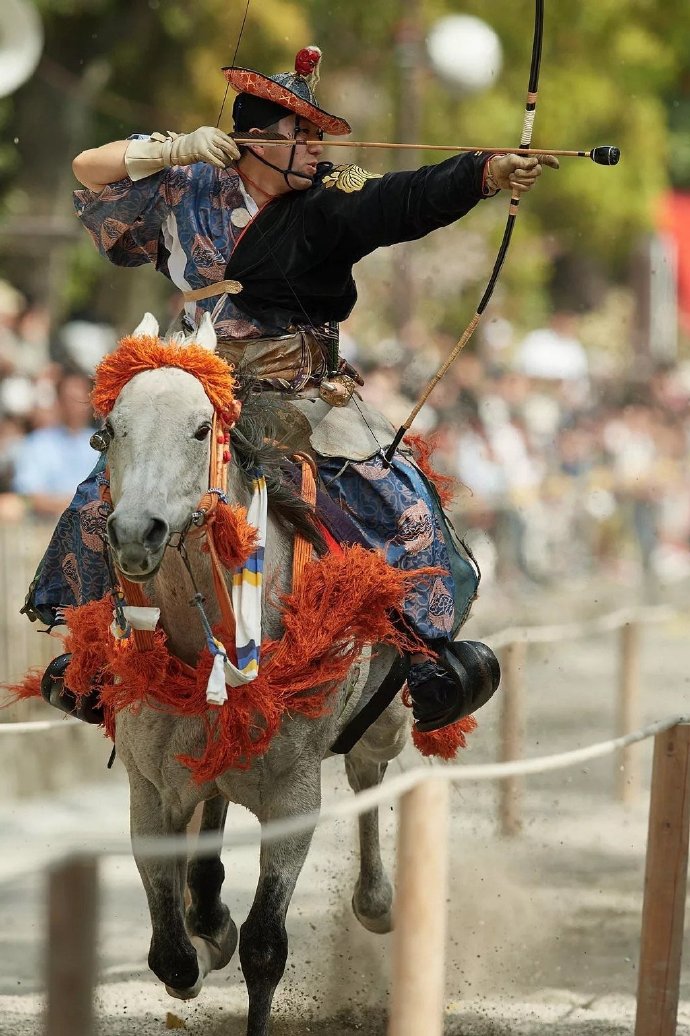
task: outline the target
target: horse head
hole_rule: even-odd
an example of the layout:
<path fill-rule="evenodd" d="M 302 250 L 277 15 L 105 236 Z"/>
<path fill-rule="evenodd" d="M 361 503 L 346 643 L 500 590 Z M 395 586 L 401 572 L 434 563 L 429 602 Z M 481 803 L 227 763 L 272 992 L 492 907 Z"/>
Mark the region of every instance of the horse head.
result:
<path fill-rule="evenodd" d="M 140 582 L 151 578 L 159 568 L 171 535 L 184 532 L 209 485 L 209 467 L 216 429 L 227 430 L 237 419 L 240 405 L 235 401 L 232 369 L 214 352 L 217 338 L 208 314 L 197 331 L 187 338 L 177 336 L 166 342 L 159 338 L 157 320 L 148 312 L 132 335 L 123 339 L 116 350 L 101 363 L 97 371 L 93 396 L 94 409 L 105 418 L 105 433 L 113 510 L 107 521 L 107 534 L 116 565 L 128 579 Z"/>

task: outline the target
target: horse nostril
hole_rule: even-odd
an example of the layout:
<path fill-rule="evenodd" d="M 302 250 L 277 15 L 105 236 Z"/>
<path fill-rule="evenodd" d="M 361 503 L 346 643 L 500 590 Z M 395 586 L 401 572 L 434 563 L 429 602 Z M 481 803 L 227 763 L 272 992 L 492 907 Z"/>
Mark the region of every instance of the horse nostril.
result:
<path fill-rule="evenodd" d="M 116 527 L 116 519 L 114 514 L 111 514 L 106 523 L 107 537 L 111 547 L 116 548 L 118 547 L 118 539 Z"/>
<path fill-rule="evenodd" d="M 169 533 L 169 524 L 164 520 L 153 517 L 150 521 L 143 538 L 143 544 L 146 549 L 154 552 L 160 549 L 167 540 Z"/>

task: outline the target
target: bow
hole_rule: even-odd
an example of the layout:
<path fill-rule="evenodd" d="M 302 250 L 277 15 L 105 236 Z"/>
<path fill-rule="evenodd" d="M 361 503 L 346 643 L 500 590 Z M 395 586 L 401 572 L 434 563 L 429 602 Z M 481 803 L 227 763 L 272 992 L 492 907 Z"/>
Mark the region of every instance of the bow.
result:
<path fill-rule="evenodd" d="M 398 446 L 436 385 L 441 380 L 474 333 L 491 298 L 508 251 L 519 209 L 520 193 L 514 188 L 511 198 L 505 229 L 489 280 L 473 317 L 447 358 L 430 381 L 403 425 L 398 430 L 391 444 L 385 452 L 385 461 L 390 463 Z M 535 8 L 531 63 L 520 147 L 521 152 L 530 148 L 536 111 L 543 37 L 544 0 L 535 0 Z"/>

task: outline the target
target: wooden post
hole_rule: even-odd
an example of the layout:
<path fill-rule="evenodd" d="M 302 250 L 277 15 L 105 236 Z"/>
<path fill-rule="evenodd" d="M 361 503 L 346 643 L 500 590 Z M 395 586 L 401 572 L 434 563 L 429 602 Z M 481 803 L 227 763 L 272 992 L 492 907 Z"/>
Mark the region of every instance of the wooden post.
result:
<path fill-rule="evenodd" d="M 621 736 L 632 732 L 640 726 L 640 693 L 639 689 L 640 657 L 640 629 L 638 623 L 630 622 L 621 627 L 620 636 L 620 661 L 617 708 L 616 735 Z M 640 783 L 639 774 L 639 745 L 629 745 L 616 753 L 616 799 L 626 805 L 631 805 L 639 794 Z"/>
<path fill-rule="evenodd" d="M 442 1036 L 445 987 L 445 951 L 447 896 L 449 789 L 446 780 L 429 778 L 404 795 L 400 804 L 394 934 L 393 939 L 393 968 L 389 1036 Z"/>
<path fill-rule="evenodd" d="M 506 762 L 523 758 L 524 696 L 524 672 L 526 657 L 526 642 L 513 642 L 504 649 L 502 660 L 502 676 L 500 724 L 500 762 Z M 521 814 L 522 782 L 521 778 L 514 776 L 499 781 L 499 828 L 502 835 L 511 837 L 519 833 L 522 825 Z"/>
<path fill-rule="evenodd" d="M 690 811 L 690 724 L 683 723 L 655 736 L 643 906 L 635 1036 L 675 1036 L 679 995 L 688 862 L 688 846 Z"/>
<path fill-rule="evenodd" d="M 94 1029 L 93 1010 L 93 994 L 96 978 L 96 954 L 98 885 L 97 862 L 95 858 L 73 857 L 58 864 L 50 872 L 48 894 L 47 1003 L 45 1036 L 93 1036 Z"/>

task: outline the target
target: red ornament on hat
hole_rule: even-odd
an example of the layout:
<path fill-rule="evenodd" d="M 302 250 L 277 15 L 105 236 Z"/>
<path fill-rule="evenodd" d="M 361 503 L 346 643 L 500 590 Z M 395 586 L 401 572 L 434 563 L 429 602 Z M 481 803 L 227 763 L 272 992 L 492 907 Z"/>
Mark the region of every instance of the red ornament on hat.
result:
<path fill-rule="evenodd" d="M 301 49 L 297 54 L 295 60 L 295 69 L 297 73 L 306 78 L 312 91 L 319 79 L 319 65 L 321 60 L 322 54 L 321 50 L 317 46 L 311 45 Z"/>
<path fill-rule="evenodd" d="M 295 60 L 295 70 L 301 75 L 306 76 L 312 73 L 318 65 L 321 59 L 322 55 L 321 49 L 313 45 L 301 49 L 297 54 Z"/>

